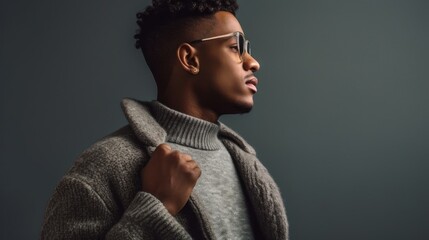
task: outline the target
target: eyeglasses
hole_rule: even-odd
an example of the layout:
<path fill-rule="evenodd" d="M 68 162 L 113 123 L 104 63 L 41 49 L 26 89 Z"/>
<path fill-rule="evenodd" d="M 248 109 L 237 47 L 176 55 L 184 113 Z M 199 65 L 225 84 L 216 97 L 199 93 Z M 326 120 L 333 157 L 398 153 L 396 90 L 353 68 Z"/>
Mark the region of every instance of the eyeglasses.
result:
<path fill-rule="evenodd" d="M 189 42 L 189 44 L 193 44 L 207 41 L 211 40 L 225 38 L 234 37 L 236 38 L 237 48 L 240 58 L 240 62 L 241 60 L 242 62 L 244 53 L 247 52 L 250 56 L 251 54 L 251 48 L 249 40 L 246 40 L 243 33 L 236 31 L 238 32 L 235 32 L 227 34 L 215 36 L 207 38 L 196 40 Z"/>

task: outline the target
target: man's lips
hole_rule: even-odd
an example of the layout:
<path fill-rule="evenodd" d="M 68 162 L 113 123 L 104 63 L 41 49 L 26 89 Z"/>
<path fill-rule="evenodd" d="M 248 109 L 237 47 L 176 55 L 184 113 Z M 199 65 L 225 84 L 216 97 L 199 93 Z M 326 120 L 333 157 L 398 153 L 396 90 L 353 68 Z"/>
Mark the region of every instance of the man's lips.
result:
<path fill-rule="evenodd" d="M 258 79 L 256 77 L 253 77 L 249 78 L 249 79 L 245 81 L 246 86 L 250 89 L 255 93 L 257 92 L 257 88 L 256 87 L 258 83 Z"/>

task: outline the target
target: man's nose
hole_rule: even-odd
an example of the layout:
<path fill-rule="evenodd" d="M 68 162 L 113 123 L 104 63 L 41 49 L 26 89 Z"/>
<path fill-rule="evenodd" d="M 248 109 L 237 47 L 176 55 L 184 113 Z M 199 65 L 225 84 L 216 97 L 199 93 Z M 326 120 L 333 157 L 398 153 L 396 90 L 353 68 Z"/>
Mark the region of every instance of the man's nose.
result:
<path fill-rule="evenodd" d="M 246 53 L 243 57 L 243 66 L 245 70 L 252 70 L 250 71 L 255 72 L 259 70 L 260 69 L 260 65 L 256 59 L 252 56 L 250 54 Z"/>

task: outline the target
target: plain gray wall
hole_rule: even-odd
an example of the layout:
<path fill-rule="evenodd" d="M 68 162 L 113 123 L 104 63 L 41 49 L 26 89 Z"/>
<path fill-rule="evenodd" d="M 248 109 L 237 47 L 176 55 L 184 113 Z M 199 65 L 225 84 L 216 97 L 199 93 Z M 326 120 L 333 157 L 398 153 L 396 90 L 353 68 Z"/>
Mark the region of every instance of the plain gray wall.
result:
<path fill-rule="evenodd" d="M 221 117 L 223 121 L 238 131 L 255 147 L 262 162 L 266 165 L 281 189 L 289 216 L 291 237 L 295 240 L 330 239 L 429 239 L 429 126 L 429 69 L 429 1 L 347 0 L 330 1 L 312 0 L 274 1 L 242 1 L 238 15 L 247 36 L 252 42 L 254 55 L 261 63 L 259 91 L 255 97 L 256 105 L 251 114 Z M 0 173 L 1 195 L 1 239 L 37 239 L 47 202 L 56 184 L 81 152 L 99 138 L 126 124 L 118 103 L 125 96 L 149 101 L 155 97 L 155 87 L 141 53 L 134 48 L 135 13 L 145 7 L 149 1 L 5 1 L 0 4 L 1 154 Z"/>

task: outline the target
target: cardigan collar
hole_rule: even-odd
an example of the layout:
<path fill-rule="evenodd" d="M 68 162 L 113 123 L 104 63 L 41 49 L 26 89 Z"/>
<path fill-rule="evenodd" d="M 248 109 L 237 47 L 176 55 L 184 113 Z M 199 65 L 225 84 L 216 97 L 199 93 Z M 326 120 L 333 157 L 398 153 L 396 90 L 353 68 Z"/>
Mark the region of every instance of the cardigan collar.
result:
<path fill-rule="evenodd" d="M 260 239 L 288 239 L 288 224 L 285 211 L 280 193 L 278 187 L 268 173 L 267 169 L 260 163 L 256 156 L 255 151 L 247 142 L 231 129 L 221 123 L 220 128 L 219 136 L 233 159 L 240 177 L 243 183 L 245 191 L 249 200 L 259 228 L 262 235 Z M 133 131 L 137 135 L 138 139 L 148 146 L 149 150 L 152 151 L 160 144 L 165 142 L 167 133 L 156 121 L 152 116 L 148 103 L 130 99 L 124 99 L 122 102 L 122 107 Z M 208 227 L 206 239 L 212 239 L 214 235 L 207 221 L 207 217 L 202 209 L 197 195 L 192 194 L 189 201 L 191 207 L 194 213 L 199 216 L 201 221 Z M 144 131 L 150 129 L 152 131 Z"/>
<path fill-rule="evenodd" d="M 151 104 L 152 115 L 167 133 L 167 142 L 174 143 L 197 149 L 209 151 L 219 150 L 222 144 L 219 139 L 218 135 L 220 128 L 220 124 L 207 121 L 185 114 L 170 108 L 158 101 L 152 101 Z"/>

